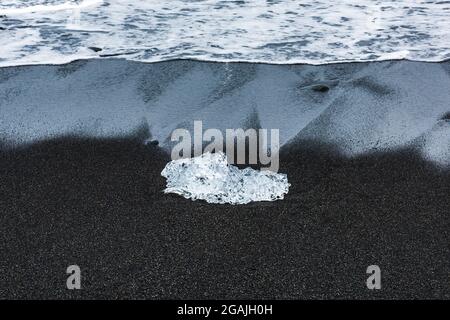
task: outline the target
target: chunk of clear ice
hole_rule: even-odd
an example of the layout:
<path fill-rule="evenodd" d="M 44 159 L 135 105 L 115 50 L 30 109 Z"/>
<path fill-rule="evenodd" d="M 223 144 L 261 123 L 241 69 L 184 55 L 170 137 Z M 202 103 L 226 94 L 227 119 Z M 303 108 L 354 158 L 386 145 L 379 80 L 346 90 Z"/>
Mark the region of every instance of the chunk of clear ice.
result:
<path fill-rule="evenodd" d="M 214 203 L 245 204 L 254 201 L 272 201 L 284 198 L 284 195 L 288 193 L 289 185 L 286 174 L 272 172 L 268 170 L 264 171 L 260 171 L 250 168 L 240 169 L 232 165 L 228 164 L 227 159 L 225 154 L 221 152 L 213 153 L 208 152 L 197 157 L 175 160 L 168 163 L 160 174 L 167 179 L 167 186 L 164 192 L 178 194 L 188 199 L 196 200 L 198 199 L 205 200 L 210 203 Z"/>

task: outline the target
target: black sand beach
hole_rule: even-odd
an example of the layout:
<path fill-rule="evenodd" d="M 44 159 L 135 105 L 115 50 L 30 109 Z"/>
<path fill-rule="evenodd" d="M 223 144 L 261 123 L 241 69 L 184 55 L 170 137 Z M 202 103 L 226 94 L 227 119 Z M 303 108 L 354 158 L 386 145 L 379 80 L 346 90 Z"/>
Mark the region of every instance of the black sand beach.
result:
<path fill-rule="evenodd" d="M 351 158 L 340 156 L 329 146 L 301 143 L 284 147 L 280 161 L 280 172 L 286 172 L 292 185 L 286 200 L 237 206 L 208 204 L 200 201 L 194 202 L 178 196 L 162 194 L 166 181 L 159 175 L 169 157 L 154 146 L 146 146 L 134 139 L 103 139 L 59 138 L 0 153 L 0 298 L 141 298 L 152 299 L 173 298 L 196 299 L 280 298 L 293 299 L 331 298 L 382 299 L 400 298 L 411 299 L 450 298 L 449 274 L 450 240 L 450 173 L 435 168 L 410 149 L 387 153 L 379 153 Z M 372 264 L 378 264 L 382 271 L 382 290 L 371 291 L 366 288 L 366 267 Z M 72 264 L 80 265 L 82 273 L 82 290 L 67 290 L 65 269 Z"/>
<path fill-rule="evenodd" d="M 146 315 L 161 311 L 167 316 L 200 318 L 218 315 L 217 300 L 234 316 L 275 316 L 291 310 L 302 316 L 312 300 L 350 300 L 351 313 L 355 313 L 354 300 L 450 300 L 450 1 L 282 1 L 166 1 L 90 0 L 0 0 L 0 300 L 151 300 Z M 222 153 L 168 163 L 193 149 L 195 156 L 212 151 L 225 152 L 230 164 L 238 162 L 237 169 L 228 167 Z M 245 158 L 253 169 L 270 168 L 280 175 L 246 169 Z M 81 309 L 71 301 L 60 317 Z M 378 305 L 362 303 L 366 307 L 359 317 L 372 313 Z M 320 301 L 318 310 L 329 310 L 329 303 Z M 81 271 L 81 288 L 77 287 L 77 266 Z M 13 303 L 13 312 L 26 308 Z M 188 306 L 191 300 L 204 307 Z M 271 300 L 280 300 L 281 309 Z"/>
<path fill-rule="evenodd" d="M 448 120 L 450 93 L 450 62 L 434 63 L 395 61 L 325 65 L 272 65 L 241 63 L 230 64 L 180 60 L 149 64 L 110 59 L 78 61 L 65 65 L 0 68 L 0 226 L 0 298 L 56 298 L 235 299 L 254 298 L 319 299 L 330 298 L 383 299 L 450 298 L 450 124 Z M 287 174 L 291 187 L 284 200 L 235 206 L 194 202 L 172 194 L 164 194 L 165 179 L 159 174 L 169 160 L 170 134 L 174 128 L 191 128 L 194 120 L 202 120 L 205 128 L 279 128 L 282 148 L 279 171 Z M 79 264 L 82 274 L 82 290 L 66 290 L 66 267 Z M 382 273 L 382 289 L 373 291 L 366 288 L 366 267 L 379 265 Z M 160 146 L 143 143 L 156 138 Z"/>

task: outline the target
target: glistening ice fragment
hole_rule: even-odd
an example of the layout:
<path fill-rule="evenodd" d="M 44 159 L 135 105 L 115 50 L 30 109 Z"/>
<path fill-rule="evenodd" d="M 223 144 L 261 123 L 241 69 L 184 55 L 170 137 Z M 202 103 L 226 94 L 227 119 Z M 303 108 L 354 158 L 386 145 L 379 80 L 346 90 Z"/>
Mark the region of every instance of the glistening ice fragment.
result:
<path fill-rule="evenodd" d="M 166 193 L 176 193 L 188 199 L 196 200 L 198 199 L 205 200 L 210 203 L 214 203 L 245 204 L 254 201 L 272 201 L 284 198 L 288 191 L 290 186 L 286 174 L 272 172 L 268 170 L 264 171 L 260 171 L 250 168 L 246 168 L 242 170 L 232 165 L 228 164 L 225 153 L 219 152 L 217 153 L 206 153 L 200 156 L 194 158 L 174 160 L 168 163 L 161 173 L 167 180 L 167 188 L 163 191 Z"/>

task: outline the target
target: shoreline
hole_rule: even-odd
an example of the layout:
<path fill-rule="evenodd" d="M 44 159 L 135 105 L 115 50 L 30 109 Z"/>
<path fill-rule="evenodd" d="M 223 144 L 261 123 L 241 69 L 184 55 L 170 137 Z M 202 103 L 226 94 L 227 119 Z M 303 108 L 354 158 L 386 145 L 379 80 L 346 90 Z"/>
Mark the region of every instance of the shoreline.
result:
<path fill-rule="evenodd" d="M 170 58 L 159 60 L 150 61 L 134 59 L 130 59 L 125 57 L 117 57 L 111 56 L 105 56 L 78 58 L 59 63 L 47 63 L 43 62 L 8 65 L 0 65 L 0 69 L 7 68 L 15 68 L 41 66 L 48 67 L 62 66 L 69 65 L 73 63 L 95 61 L 105 61 L 113 60 L 124 61 L 132 63 L 153 64 L 176 62 L 182 62 L 184 61 L 197 63 L 216 64 L 247 64 L 284 66 L 331 66 L 345 64 L 368 64 L 377 63 L 400 62 L 404 62 L 438 64 L 444 64 L 449 62 L 450 58 L 446 58 L 437 60 L 417 60 L 406 58 L 392 58 L 368 60 L 344 60 L 319 63 L 297 62 L 284 62 L 262 61 L 257 60 L 253 61 L 249 60 L 226 60 L 204 59 L 198 59 L 190 57 L 182 58 Z"/>

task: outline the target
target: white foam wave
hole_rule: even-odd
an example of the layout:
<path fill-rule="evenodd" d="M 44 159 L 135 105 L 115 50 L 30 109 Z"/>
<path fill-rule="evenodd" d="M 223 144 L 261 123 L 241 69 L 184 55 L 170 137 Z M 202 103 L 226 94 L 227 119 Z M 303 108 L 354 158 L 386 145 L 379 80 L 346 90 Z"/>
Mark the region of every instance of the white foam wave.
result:
<path fill-rule="evenodd" d="M 131 60 L 150 62 L 183 58 L 197 60 L 234 62 L 238 61 L 289 64 L 296 63 L 319 64 L 340 62 L 403 59 L 426 61 L 439 61 L 450 59 L 450 2 L 421 0 L 377 1 L 368 0 L 318 1 L 314 0 L 296 1 L 292 0 L 276 1 L 253 0 L 249 1 L 173 0 L 168 3 L 163 1 L 99 0 L 69 1 L 47 0 L 32 0 L 21 6 L 13 5 L 19 1 L 0 3 L 0 30 L 0 39 L 4 38 L 0 52 L 0 66 L 42 63 L 57 63 L 84 58 L 107 56 L 122 57 Z M 27 32 L 27 42 L 17 36 Z M 88 51 L 88 47 L 95 47 L 102 50 Z M 16 43 L 17 39 L 22 44 L 19 48 Z"/>
<path fill-rule="evenodd" d="M 57 4 L 40 4 L 25 6 L 21 6 L 17 7 L 11 6 L 3 8 L 0 7 L 0 15 L 14 16 L 32 13 L 45 13 L 57 11 L 68 10 L 73 10 L 82 9 L 101 4 L 104 0 L 84 0 L 80 2 L 69 1 Z"/>

